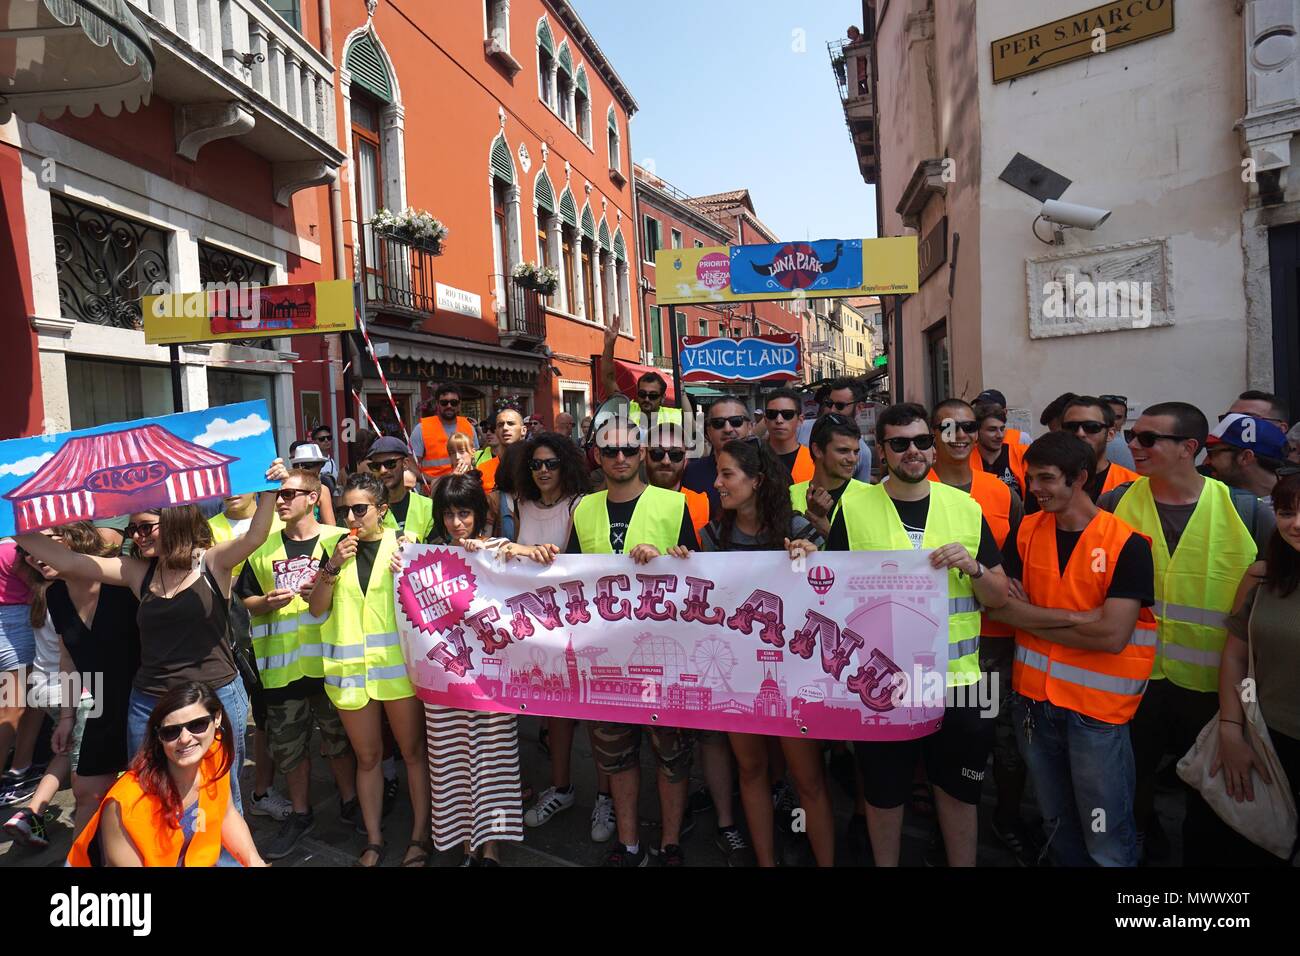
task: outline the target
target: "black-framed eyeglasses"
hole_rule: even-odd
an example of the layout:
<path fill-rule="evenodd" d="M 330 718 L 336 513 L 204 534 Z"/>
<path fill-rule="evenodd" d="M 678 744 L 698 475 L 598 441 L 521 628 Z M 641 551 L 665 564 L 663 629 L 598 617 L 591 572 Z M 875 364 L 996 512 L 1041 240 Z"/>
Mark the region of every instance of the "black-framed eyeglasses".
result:
<path fill-rule="evenodd" d="M 663 397 L 663 393 L 659 391 L 638 390 L 637 395 L 638 399 L 644 401 L 652 401 L 661 399 Z"/>
<path fill-rule="evenodd" d="M 747 420 L 746 416 L 742 415 L 732 415 L 734 416 L 708 418 L 707 423 L 708 427 L 716 430 L 720 430 L 728 426 L 734 429 L 739 429 Z"/>
<path fill-rule="evenodd" d="M 677 449 L 649 448 L 648 455 L 651 461 L 656 462 L 662 462 L 666 456 L 673 463 L 679 463 L 684 460 L 686 453 L 684 449 Z"/>
<path fill-rule="evenodd" d="M 157 728 L 157 735 L 163 742 L 170 743 L 178 740 L 183 730 L 188 732 L 192 737 L 198 737 L 206 733 L 216 718 L 210 714 L 184 723 L 161 725 Z"/>
<path fill-rule="evenodd" d="M 884 443 L 896 454 L 901 454 L 906 452 L 910 445 L 914 445 L 918 450 L 923 451 L 931 449 L 934 445 L 934 436 L 928 433 L 906 437 L 894 437 L 885 439 Z"/>
<path fill-rule="evenodd" d="M 779 418 L 785 421 L 791 421 L 797 416 L 798 412 L 792 409 L 765 409 L 764 415 L 768 421 L 775 421 Z"/>
<path fill-rule="evenodd" d="M 941 428 L 947 428 L 950 426 L 968 435 L 976 434 L 979 430 L 979 423 L 976 421 L 964 421 L 948 420 L 942 423 Z"/>
<path fill-rule="evenodd" d="M 855 405 L 855 401 L 842 402 L 825 399 L 820 402 L 821 408 L 834 407 L 836 411 L 842 412 Z"/>
<path fill-rule="evenodd" d="M 629 459 L 636 457 L 639 453 L 641 445 L 627 445 L 625 446 L 598 446 L 599 453 L 603 458 L 616 459 L 620 454 Z"/>
<path fill-rule="evenodd" d="M 389 471 L 399 468 L 404 460 L 403 458 L 394 458 L 381 461 L 372 459 L 368 464 L 369 469 L 374 473 Z"/>
<path fill-rule="evenodd" d="M 299 496 L 314 493 L 304 489 L 281 489 L 276 492 L 276 496 L 279 501 L 285 503 L 290 503 Z"/>
<path fill-rule="evenodd" d="M 160 522 L 143 522 L 136 524 L 128 524 L 123 531 L 128 538 L 145 537 L 149 537 L 153 535 L 155 531 L 159 526 Z"/>
<path fill-rule="evenodd" d="M 438 399 L 438 405 L 445 407 L 457 407 L 461 405 L 461 399 L 456 398 L 454 399 Z"/>
<path fill-rule="evenodd" d="M 362 504 L 346 505 L 342 506 L 342 511 L 351 515 L 354 519 L 359 520 L 363 519 L 371 507 L 378 507 L 367 502 Z"/>
<path fill-rule="evenodd" d="M 529 461 L 529 467 L 532 472 L 539 472 L 543 470 L 552 471 L 558 471 L 562 464 L 558 458 L 541 459 L 535 458 Z"/>
<path fill-rule="evenodd" d="M 1097 435 L 1107 428 L 1104 423 L 1086 420 L 1082 421 L 1061 422 L 1061 430 L 1068 432 L 1078 432 L 1080 429 L 1089 435 Z"/>
<path fill-rule="evenodd" d="M 1123 433 L 1127 443 L 1137 441 L 1143 448 L 1151 448 L 1160 440 L 1168 440 L 1178 442 L 1189 440 L 1192 436 L 1187 436 L 1168 434 L 1163 434 L 1151 431 L 1138 432 L 1133 429 L 1128 429 Z"/>

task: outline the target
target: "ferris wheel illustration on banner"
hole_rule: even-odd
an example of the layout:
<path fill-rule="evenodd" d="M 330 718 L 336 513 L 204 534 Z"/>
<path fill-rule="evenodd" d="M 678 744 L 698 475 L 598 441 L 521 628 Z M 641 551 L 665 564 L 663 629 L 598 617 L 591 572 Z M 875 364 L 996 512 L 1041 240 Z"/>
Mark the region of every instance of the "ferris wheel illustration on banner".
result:
<path fill-rule="evenodd" d="M 735 655 L 729 644 L 717 638 L 708 638 L 696 642 L 691 658 L 692 663 L 700 677 L 701 683 L 712 688 L 722 688 L 731 692 L 730 676 L 737 662 Z"/>

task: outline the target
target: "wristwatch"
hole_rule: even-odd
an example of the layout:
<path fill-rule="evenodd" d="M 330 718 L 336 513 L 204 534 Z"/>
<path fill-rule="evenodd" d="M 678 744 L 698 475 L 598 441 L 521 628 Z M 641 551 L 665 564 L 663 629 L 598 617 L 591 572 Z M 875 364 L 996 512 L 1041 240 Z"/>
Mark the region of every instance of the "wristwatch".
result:
<path fill-rule="evenodd" d="M 972 580 L 980 579 L 984 574 L 985 570 L 981 563 L 977 560 L 976 564 L 978 573 L 969 575 Z"/>

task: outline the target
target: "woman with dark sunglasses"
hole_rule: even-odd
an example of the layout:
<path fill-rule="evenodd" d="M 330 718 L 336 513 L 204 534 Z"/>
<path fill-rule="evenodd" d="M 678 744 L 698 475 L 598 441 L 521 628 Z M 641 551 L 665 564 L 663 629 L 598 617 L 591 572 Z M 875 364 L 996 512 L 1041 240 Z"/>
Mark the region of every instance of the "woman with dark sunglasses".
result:
<path fill-rule="evenodd" d="M 140 598 L 137 614 L 142 656 L 130 697 L 127 732 L 132 753 L 144 742 L 148 717 L 163 694 L 181 682 L 199 680 L 213 687 L 237 732 L 233 741 L 236 768 L 242 766 L 249 700 L 229 636 L 229 609 L 234 569 L 266 541 L 274 516 L 275 494 L 262 491 L 248 530 L 231 540 L 214 543 L 209 525 L 196 505 L 188 505 L 132 514 L 126 532 L 134 547 L 134 555 L 104 557 L 78 553 L 42 534 L 22 534 L 17 540 L 28 553 L 58 571 L 61 577 L 127 587 Z M 281 459 L 276 458 L 265 474 L 266 482 L 278 484 L 288 474 Z M 236 811 L 243 812 L 237 771 L 230 780 Z"/>
<path fill-rule="evenodd" d="M 727 442 L 718 452 L 716 486 L 721 504 L 720 514 L 701 533 L 702 551 L 789 551 L 793 557 L 816 552 L 815 531 L 805 517 L 792 511 L 788 476 L 781 460 L 766 446 L 752 438 Z M 834 818 L 826 782 L 820 741 L 781 737 L 778 742 L 807 816 L 807 832 L 818 866 L 833 866 Z M 741 797 L 759 866 L 775 867 L 774 810 L 769 778 L 769 738 L 759 734 L 731 733 L 729 737 L 739 768 Z"/>
<path fill-rule="evenodd" d="M 187 681 L 172 688 L 159 699 L 147 721 L 145 740 L 126 774 L 117 780 L 73 846 L 66 863 L 74 867 L 215 867 L 224 847 L 242 866 L 265 867 L 242 815 L 233 811 L 231 783 L 235 757 L 234 737 L 236 733 L 215 691 L 205 683 Z"/>
<path fill-rule="evenodd" d="M 380 830 L 385 785 L 381 765 L 384 748 L 381 716 L 386 716 L 405 763 L 413 815 L 412 834 L 402 865 L 423 866 L 432 851 L 428 839 L 429 790 L 422 708 L 409 679 L 398 634 L 392 564 L 399 547 L 396 531 L 383 525 L 389 504 L 385 485 L 371 475 L 356 474 L 347 481 L 339 512 L 350 532 L 324 554 L 307 607 L 314 618 L 327 617 L 321 628 L 326 694 L 337 709 L 357 760 L 357 792 L 368 841 L 355 865 L 375 868 L 382 863 L 386 847 Z M 443 478 L 438 486 L 462 476 Z"/>

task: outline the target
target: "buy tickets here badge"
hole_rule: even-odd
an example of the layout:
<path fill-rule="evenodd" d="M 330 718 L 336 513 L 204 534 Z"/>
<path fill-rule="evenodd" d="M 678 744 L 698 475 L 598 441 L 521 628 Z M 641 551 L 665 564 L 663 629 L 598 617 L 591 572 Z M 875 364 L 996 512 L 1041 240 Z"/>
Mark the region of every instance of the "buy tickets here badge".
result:
<path fill-rule="evenodd" d="M 409 620 L 422 631 L 437 636 L 462 620 L 472 603 L 476 590 L 475 575 L 467 563 L 460 555 L 445 549 L 437 549 L 423 555 L 409 565 L 402 576 L 398 588 L 401 605 Z"/>

